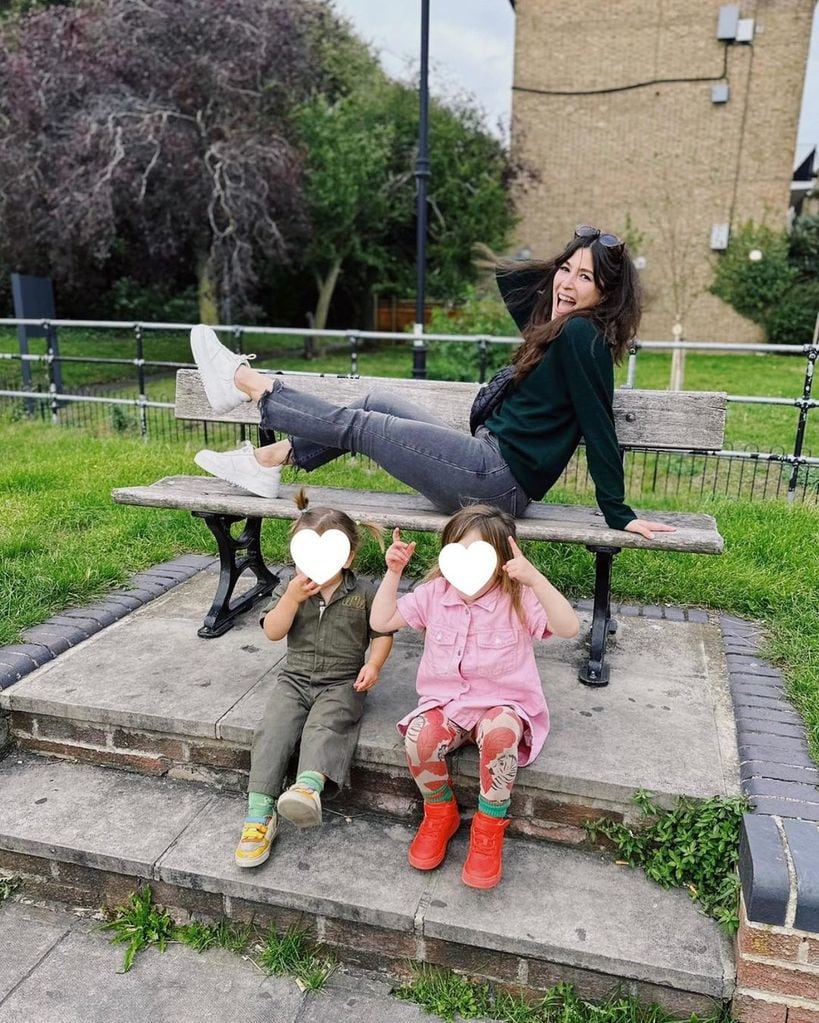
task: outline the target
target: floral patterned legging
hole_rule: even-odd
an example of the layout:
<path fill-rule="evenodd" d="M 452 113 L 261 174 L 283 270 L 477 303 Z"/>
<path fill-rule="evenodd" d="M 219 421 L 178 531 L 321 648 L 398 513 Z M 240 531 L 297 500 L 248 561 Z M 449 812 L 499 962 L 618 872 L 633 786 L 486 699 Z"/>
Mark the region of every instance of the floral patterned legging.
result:
<path fill-rule="evenodd" d="M 488 710 L 470 732 L 448 719 L 440 708 L 429 709 L 411 721 L 405 735 L 405 745 L 409 768 L 422 795 L 432 795 L 450 781 L 445 756 L 472 738 L 479 748 L 480 790 L 484 799 L 493 802 L 505 802 L 510 798 L 518 767 L 518 746 L 523 734 L 524 726 L 518 715 L 510 707 L 498 706 Z"/>

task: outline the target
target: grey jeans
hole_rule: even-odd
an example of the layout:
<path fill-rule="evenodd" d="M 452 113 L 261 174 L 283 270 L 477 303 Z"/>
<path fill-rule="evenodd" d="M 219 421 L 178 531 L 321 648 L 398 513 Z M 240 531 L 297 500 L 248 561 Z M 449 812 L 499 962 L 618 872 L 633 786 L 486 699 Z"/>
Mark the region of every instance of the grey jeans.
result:
<path fill-rule="evenodd" d="M 434 415 L 386 389 L 374 389 L 362 399 L 343 408 L 292 388 L 274 377 L 273 388 L 259 400 L 262 428 L 287 433 L 292 439 L 294 465 L 309 471 L 347 452 L 365 453 L 397 479 L 412 487 L 448 515 L 469 503 L 488 503 L 516 516 L 521 516 L 530 501 L 501 454 L 496 438 L 484 427 L 479 428 L 475 437 L 449 427 Z"/>

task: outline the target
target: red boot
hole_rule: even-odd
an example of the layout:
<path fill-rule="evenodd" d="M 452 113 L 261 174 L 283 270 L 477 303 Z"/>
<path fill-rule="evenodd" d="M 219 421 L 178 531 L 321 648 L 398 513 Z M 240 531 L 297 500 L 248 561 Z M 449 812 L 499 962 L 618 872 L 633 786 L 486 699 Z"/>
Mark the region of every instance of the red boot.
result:
<path fill-rule="evenodd" d="M 472 820 L 468 853 L 462 872 L 462 880 L 468 886 L 481 889 L 488 889 L 496 886 L 502 878 L 502 849 L 505 830 L 510 823 L 509 819 L 492 817 L 478 810 Z"/>
<path fill-rule="evenodd" d="M 431 870 L 438 866 L 443 860 L 446 854 L 448 842 L 458 829 L 461 821 L 455 799 L 438 803 L 424 802 L 424 817 L 409 848 L 408 857 L 410 865 L 420 870 Z"/>

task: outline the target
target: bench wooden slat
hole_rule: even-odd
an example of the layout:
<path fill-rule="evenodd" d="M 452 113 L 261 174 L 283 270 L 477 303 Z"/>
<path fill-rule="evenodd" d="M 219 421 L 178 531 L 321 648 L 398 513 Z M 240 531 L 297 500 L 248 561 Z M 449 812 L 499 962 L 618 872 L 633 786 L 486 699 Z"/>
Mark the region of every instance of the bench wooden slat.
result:
<path fill-rule="evenodd" d="M 619 442 L 628 447 L 670 448 L 702 450 L 720 450 L 723 445 L 727 400 L 724 392 L 677 392 L 616 389 L 614 397 L 615 424 Z M 372 388 L 388 388 L 436 414 L 451 427 L 467 432 L 471 405 L 479 386 L 473 383 L 370 377 L 351 378 L 327 375 L 286 374 L 288 385 L 337 404 L 346 404 L 362 397 Z M 200 420 L 256 424 L 260 419 L 255 403 L 248 402 L 222 415 L 215 414 L 206 399 L 197 370 L 178 370 L 177 375 L 176 418 L 184 420 Z"/>
<path fill-rule="evenodd" d="M 681 551 L 692 553 L 720 554 L 724 543 L 712 516 L 702 514 L 648 512 L 646 517 L 677 526 L 677 533 L 656 534 L 653 541 L 622 531 L 608 528 L 599 511 L 582 506 L 532 503 L 524 516 L 516 521 L 519 538 L 572 543 L 607 545 L 619 547 Z M 299 485 L 282 485 L 278 499 L 256 497 L 216 478 L 193 476 L 166 477 L 149 486 L 117 488 L 111 496 L 119 504 L 174 508 L 205 513 L 268 518 L 294 519 L 300 514 L 293 500 Z M 306 488 L 312 507 L 326 505 L 342 509 L 355 519 L 370 521 L 382 526 L 440 532 L 449 517 L 437 511 L 421 495 L 308 486 Z"/>

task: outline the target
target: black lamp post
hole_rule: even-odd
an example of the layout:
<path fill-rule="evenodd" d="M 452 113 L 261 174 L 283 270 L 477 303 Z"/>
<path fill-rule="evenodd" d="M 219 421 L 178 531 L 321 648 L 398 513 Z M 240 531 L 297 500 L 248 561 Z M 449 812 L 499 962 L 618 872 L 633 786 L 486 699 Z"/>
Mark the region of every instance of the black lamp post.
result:
<path fill-rule="evenodd" d="M 425 321 L 425 292 L 427 213 L 427 183 L 430 175 L 428 155 L 428 61 L 429 39 L 429 0 L 422 0 L 421 31 L 421 54 L 419 92 L 420 106 L 418 152 L 415 167 L 417 187 L 416 281 L 415 336 L 413 344 L 413 378 L 426 378 L 426 349 L 422 337 Z"/>

